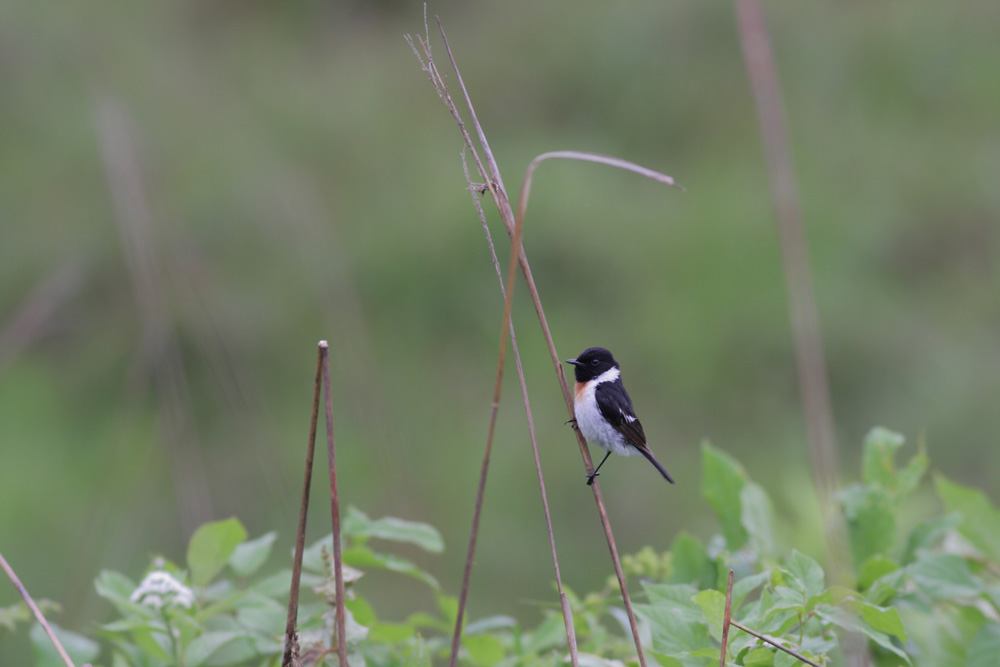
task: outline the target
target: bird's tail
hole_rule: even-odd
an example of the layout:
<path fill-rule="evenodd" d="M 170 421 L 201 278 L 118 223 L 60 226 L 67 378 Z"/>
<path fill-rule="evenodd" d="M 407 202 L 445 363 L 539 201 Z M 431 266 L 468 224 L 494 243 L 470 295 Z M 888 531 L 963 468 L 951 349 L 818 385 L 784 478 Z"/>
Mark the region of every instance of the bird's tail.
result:
<path fill-rule="evenodd" d="M 666 470 L 656 459 L 653 455 L 650 449 L 647 446 L 645 447 L 638 448 L 640 452 L 650 463 L 654 465 L 667 481 L 674 485 L 675 482 Z"/>

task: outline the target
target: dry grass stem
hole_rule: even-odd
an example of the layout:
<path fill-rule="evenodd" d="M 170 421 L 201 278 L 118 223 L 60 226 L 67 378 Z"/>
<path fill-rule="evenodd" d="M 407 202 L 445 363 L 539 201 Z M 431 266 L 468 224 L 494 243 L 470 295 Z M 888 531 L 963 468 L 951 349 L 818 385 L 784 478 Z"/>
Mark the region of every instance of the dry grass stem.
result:
<path fill-rule="evenodd" d="M 514 355 L 536 470 L 555 574 L 557 588 L 568 642 L 571 664 L 575 667 L 579 664 L 576 640 L 571 608 L 563 587 L 547 495 L 534 426 L 533 417 L 522 364 L 517 344 L 515 330 L 511 321 L 509 325 L 511 341 L 511 348 Z M 463 170 L 470 190 L 473 203 L 479 217 L 488 244 L 502 296 L 506 299 L 506 291 L 500 266 L 484 212 L 476 194 L 477 189 L 471 180 L 471 176 L 463 152 L 462 157 Z"/>
<path fill-rule="evenodd" d="M 512 242 L 511 268 L 519 263 L 531 297 L 570 416 L 573 412 L 572 396 L 561 365 L 526 255 L 520 243 L 521 227 L 533 170 L 543 160 L 555 157 L 586 160 L 625 168 L 671 185 L 677 186 L 670 177 L 627 162 L 605 156 L 567 151 L 542 155 L 535 159 L 526 176 L 518 207 L 518 216 L 514 214 L 496 162 L 466 89 L 443 28 L 438 20 L 442 40 L 449 57 L 485 158 L 481 159 L 441 74 L 433 60 L 425 14 L 425 36 L 408 40 L 423 69 L 427 73 L 440 97 L 457 123 L 482 179 L 486 182 L 482 189 L 490 193 Z M 595 483 L 592 488 L 629 619 L 640 665 L 645 667 L 645 658 L 639 637 L 638 629 L 599 485 Z M 593 472 L 593 465 L 585 441 L 577 432 L 577 440 L 587 473 Z M 505 322 L 509 322 L 509 302 L 512 295 L 512 282 L 509 274 L 505 299 Z"/>
<path fill-rule="evenodd" d="M 340 667 L 348 667 L 346 648 L 346 623 L 340 531 L 340 519 L 333 423 L 333 415 L 328 346 L 327 341 L 319 341 L 319 351 L 324 393 L 329 469 L 330 492 L 333 538 L 333 559 L 336 601 L 335 619 L 337 634 L 337 648 Z"/>
<path fill-rule="evenodd" d="M 797 652 L 780 644 L 778 641 L 756 632 L 733 620 L 730 620 L 730 625 L 757 638 L 758 639 L 780 650 L 813 667 L 822 667 L 822 666 Z"/>
<path fill-rule="evenodd" d="M 829 571 L 835 581 L 849 584 L 853 576 L 845 526 L 832 497 L 839 486 L 837 452 L 833 413 L 820 324 L 789 142 L 779 81 L 761 0 L 736 0 L 735 7 L 742 48 L 756 104 L 781 250 L 789 301 L 791 323 L 813 480 L 817 490 L 822 518 Z M 848 655 L 865 651 L 863 642 L 856 642 L 857 648 L 847 648 Z"/>
<path fill-rule="evenodd" d="M 449 665 L 452 667 L 456 664 L 474 557 L 489 465 L 502 388 L 503 374 L 506 355 L 508 333 L 511 329 L 511 309 L 520 247 L 522 226 L 518 225 L 515 230 L 504 298 L 504 307 L 491 413 L 483 459 L 481 467 L 474 513 L 457 612 L 455 628 L 453 633 Z"/>
<path fill-rule="evenodd" d="M 144 371 L 149 373 L 156 396 L 164 442 L 171 465 L 175 500 L 185 532 L 191 533 L 214 514 L 204 463 L 194 427 L 189 386 L 168 303 L 169 296 L 163 270 L 156 252 L 154 221 L 149 204 L 131 117 L 124 106 L 108 99 L 99 106 L 96 119 L 99 142 L 124 255 L 143 329 L 141 357 Z"/>
<path fill-rule="evenodd" d="M 304 479 L 296 541 L 285 635 L 285 645 L 282 661 L 282 667 L 292 667 L 298 655 L 297 623 L 298 603 L 308 510 L 318 417 L 321 392 L 323 345 L 319 345 L 318 349 L 313 401 L 306 458 Z"/>
<path fill-rule="evenodd" d="M 735 4 L 742 47 L 757 108 L 772 197 L 789 295 L 796 359 L 807 428 L 813 474 L 825 510 L 838 483 L 836 449 L 831 402 L 817 307 L 812 285 L 812 277 L 787 134 L 785 116 L 778 77 L 760 0 L 736 0 Z"/>
<path fill-rule="evenodd" d="M 0 568 L 2 568 L 30 609 L 38 622 L 42 627 L 55 647 L 59 655 L 68 667 L 75 667 L 72 661 L 42 613 L 5 558 L 0 553 Z"/>
<path fill-rule="evenodd" d="M 725 667 L 728 642 L 729 629 L 731 622 L 732 600 L 732 594 L 734 573 L 731 568 L 728 574 L 727 583 L 727 587 L 723 627 L 722 630 L 720 660 L 720 667 Z"/>

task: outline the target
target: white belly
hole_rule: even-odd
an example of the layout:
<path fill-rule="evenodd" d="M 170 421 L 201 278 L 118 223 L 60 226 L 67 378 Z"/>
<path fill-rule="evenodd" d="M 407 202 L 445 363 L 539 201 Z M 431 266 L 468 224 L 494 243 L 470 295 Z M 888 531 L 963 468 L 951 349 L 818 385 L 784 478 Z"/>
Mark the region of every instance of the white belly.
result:
<path fill-rule="evenodd" d="M 598 383 L 590 381 L 575 397 L 574 405 L 576 424 L 584 438 L 591 444 L 613 453 L 626 456 L 639 454 L 638 449 L 628 443 L 624 436 L 616 430 L 603 418 L 598 407 L 594 394 Z M 617 372 L 617 368 L 611 370 Z"/>

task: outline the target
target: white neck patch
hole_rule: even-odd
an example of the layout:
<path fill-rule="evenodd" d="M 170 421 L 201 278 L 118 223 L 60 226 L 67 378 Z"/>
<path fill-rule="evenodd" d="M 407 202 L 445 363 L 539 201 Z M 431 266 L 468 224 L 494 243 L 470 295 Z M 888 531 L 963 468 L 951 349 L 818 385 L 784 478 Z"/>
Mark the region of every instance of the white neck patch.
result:
<path fill-rule="evenodd" d="M 620 376 L 620 369 L 616 367 L 611 368 L 592 380 L 595 385 L 617 380 Z"/>

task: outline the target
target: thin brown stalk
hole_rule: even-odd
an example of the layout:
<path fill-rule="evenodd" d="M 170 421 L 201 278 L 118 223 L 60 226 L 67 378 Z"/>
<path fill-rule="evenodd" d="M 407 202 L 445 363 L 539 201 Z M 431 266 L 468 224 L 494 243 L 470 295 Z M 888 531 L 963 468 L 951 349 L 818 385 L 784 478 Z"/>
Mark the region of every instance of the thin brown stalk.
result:
<path fill-rule="evenodd" d="M 572 396 L 568 387 L 526 255 L 520 244 L 520 225 L 524 219 L 515 218 L 494 157 L 478 119 L 442 26 L 437 20 L 441 36 L 466 103 L 489 169 L 485 169 L 474 144 L 448 91 L 447 85 L 434 63 L 429 44 L 429 34 L 425 39 L 417 38 L 422 50 L 422 56 L 411 39 L 410 44 L 442 100 L 457 122 L 482 178 L 487 182 L 484 190 L 489 191 L 500 214 L 506 230 L 512 239 L 512 247 L 517 249 L 516 257 L 526 281 L 528 288 L 570 416 L 573 412 Z M 646 663 L 635 618 L 610 524 L 599 486 L 596 482 L 592 488 L 621 592 L 624 605 L 629 618 L 640 667 L 645 667 Z M 576 431 L 577 440 L 587 472 L 593 472 L 593 465 L 584 438 Z M 588 154 L 577 154 L 591 156 L 583 159 L 609 164 L 616 159 Z M 658 180 L 674 184 L 669 176 L 659 174 Z M 522 191 L 520 213 L 526 203 L 526 193 Z M 636 172 L 650 171 L 636 165 Z M 526 180 L 530 189 L 530 175 L 526 175 Z M 560 156 L 554 153 L 543 158 Z M 543 156 L 535 159 L 539 163 Z M 427 30 L 425 16 L 425 35 Z"/>
<path fill-rule="evenodd" d="M 813 475 L 825 509 L 837 485 L 836 447 L 831 402 L 818 313 L 812 283 L 812 277 L 786 128 L 786 123 L 779 82 L 762 7 L 760 0 L 736 0 L 735 5 L 742 47 L 751 85 L 755 98 L 776 221 L 779 233 L 789 298 L 796 359 L 805 416 Z"/>
<path fill-rule="evenodd" d="M 517 225 L 512 242 L 512 250 L 508 270 L 498 357 L 491 414 L 483 460 L 481 468 L 474 514 L 460 596 L 455 628 L 453 633 L 449 666 L 454 667 L 456 663 L 466 602 L 467 598 L 483 500 L 500 400 L 507 345 L 508 332 L 511 328 L 511 310 L 521 239 L 522 225 Z"/>
<path fill-rule="evenodd" d="M 533 417 L 524 372 L 513 325 L 510 321 L 511 348 L 514 355 L 536 470 L 552 557 L 558 594 L 566 632 L 571 663 L 575 667 L 579 664 L 574 624 L 568 598 L 564 592 L 547 495 L 534 426 Z M 479 217 L 490 251 L 502 296 L 506 299 L 506 291 L 504 287 L 502 273 L 487 222 L 474 185 L 463 153 L 462 158 L 463 170 L 465 174 L 473 204 Z"/>
<path fill-rule="evenodd" d="M 822 667 L 822 666 L 797 652 L 782 645 L 777 641 L 750 629 L 735 620 L 730 620 L 731 625 L 784 652 L 809 665 L 816 667 Z"/>
<path fill-rule="evenodd" d="M 736 0 L 735 7 L 741 44 L 756 105 L 776 222 L 779 233 L 789 304 L 797 370 L 806 426 L 811 468 L 820 506 L 829 571 L 835 581 L 849 584 L 853 576 L 842 515 L 836 511 L 833 496 L 839 485 L 836 441 L 832 406 L 817 305 L 813 290 L 812 275 L 788 138 L 779 80 L 761 0 Z M 849 664 L 868 664 L 864 640 L 857 640 L 845 644 Z"/>
<path fill-rule="evenodd" d="M 2 568 L 30 609 L 38 622 L 42 627 L 55 647 L 57 652 L 68 667 L 75 667 L 72 661 L 42 613 L 5 558 L 0 553 L 0 568 Z"/>
<path fill-rule="evenodd" d="M 314 393 L 306 458 L 304 479 L 296 541 L 286 627 L 285 638 L 285 645 L 281 667 L 291 667 L 298 656 L 298 641 L 296 629 L 297 623 L 298 603 L 305 537 L 317 427 L 321 389 L 323 351 L 325 346 L 321 344 L 318 349 L 316 371 L 314 383 Z"/>
<path fill-rule="evenodd" d="M 0 373 L 30 344 L 49 333 L 60 324 L 59 319 L 67 305 L 73 301 L 86 287 L 89 276 L 88 258 L 81 254 L 62 263 L 31 290 L 0 327 Z"/>
<path fill-rule="evenodd" d="M 332 399 L 329 365 L 328 343 L 324 340 L 319 342 L 319 351 L 325 402 L 325 408 L 332 522 L 333 534 L 333 563 L 335 583 L 336 604 L 335 619 L 337 635 L 337 648 L 340 667 L 348 667 L 346 647 L 346 623 L 340 531 L 340 515 L 334 440 Z"/>
<path fill-rule="evenodd" d="M 183 527 L 188 534 L 213 515 L 210 488 L 192 417 L 190 390 L 169 306 L 169 298 L 162 268 L 156 252 L 155 226 L 142 173 L 140 157 L 133 138 L 131 119 L 125 107 L 110 100 L 104 100 L 97 112 L 97 131 L 123 252 L 143 329 L 142 352 L 144 369 L 149 371 L 155 391 L 165 446 L 171 465 L 175 500 Z"/>
<path fill-rule="evenodd" d="M 726 599 L 721 641 L 720 667 L 725 667 L 728 641 L 729 628 L 731 624 L 732 599 L 732 595 L 734 572 L 730 568 L 728 575 Z"/>
<path fill-rule="evenodd" d="M 565 159 L 589 161 L 624 169 L 671 186 L 678 187 L 672 177 L 624 160 L 600 155 L 570 151 L 557 151 L 543 154 L 534 158 L 527 168 L 519 195 L 514 238 L 518 248 L 534 172 L 543 161 L 550 159 Z M 644 653 L 639 634 L 638 625 L 631 602 L 616 545 L 598 483 L 595 476 L 591 486 L 605 533 L 624 605 L 629 621 L 639 661 L 641 667 L 646 665 Z M 564 392 L 564 397 L 570 410 L 570 418 L 574 416 L 569 390 L 550 335 L 545 334 Z M 593 473 L 593 465 L 583 438 L 579 431 L 575 430 L 588 473 Z M 543 322 L 543 330 L 548 331 L 544 322 L 539 298 L 538 305 L 540 318 Z"/>

